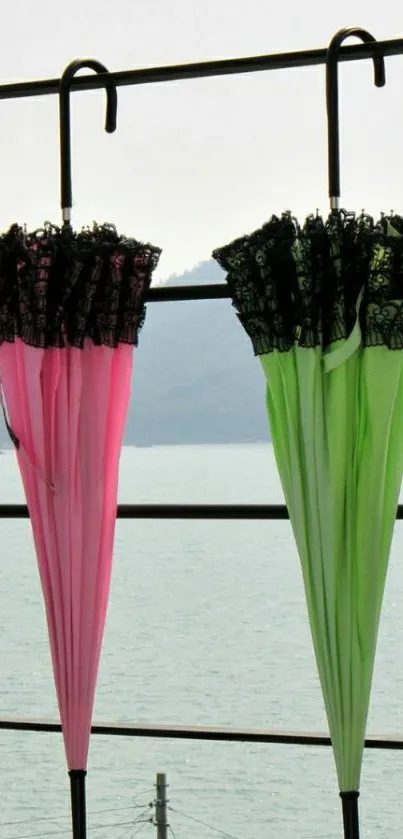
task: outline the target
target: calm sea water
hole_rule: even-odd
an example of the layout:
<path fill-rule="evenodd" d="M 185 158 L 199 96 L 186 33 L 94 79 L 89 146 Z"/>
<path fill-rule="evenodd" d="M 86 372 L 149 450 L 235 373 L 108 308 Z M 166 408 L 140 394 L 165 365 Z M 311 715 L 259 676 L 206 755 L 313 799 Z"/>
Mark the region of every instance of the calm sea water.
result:
<path fill-rule="evenodd" d="M 308 629 L 299 565 L 288 522 L 162 522 L 120 521 L 117 530 L 113 584 L 94 720 L 279 728 L 324 731 L 326 725 Z M 223 832 L 239 839 L 341 837 L 341 821 L 333 759 L 329 749 L 286 746 L 177 742 L 93 736 L 91 745 L 88 790 L 90 836 L 101 839 L 132 839 L 137 833 L 152 838 L 156 829 L 146 821 L 157 770 L 168 774 L 171 834 L 174 839 L 207 839 Z M 282 494 L 270 445 L 125 449 L 121 466 L 120 497 L 121 502 L 282 502 Z M 29 522 L 1 521 L 0 608 L 0 714 L 55 719 L 57 712 L 42 605 Z M 68 785 L 61 736 L 3 731 L 0 740 L 0 839 L 69 837 Z M 369 726 L 370 734 L 403 734 L 403 527 L 397 522 L 382 621 Z M 366 752 L 363 771 L 361 805 L 363 836 L 381 838 L 400 835 L 402 819 L 403 754 L 388 752 Z M 23 492 L 12 452 L 0 457 L 0 501 L 22 501 Z"/>

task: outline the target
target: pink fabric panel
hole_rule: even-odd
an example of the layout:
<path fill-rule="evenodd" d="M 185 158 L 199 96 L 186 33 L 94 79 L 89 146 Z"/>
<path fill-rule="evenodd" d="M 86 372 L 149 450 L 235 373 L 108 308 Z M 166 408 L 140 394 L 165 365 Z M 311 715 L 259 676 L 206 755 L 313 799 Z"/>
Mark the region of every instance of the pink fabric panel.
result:
<path fill-rule="evenodd" d="M 121 344 L 117 349 L 94 346 L 89 340 L 83 351 L 73 347 L 42 350 L 30 347 L 17 339 L 14 344 L 0 345 L 0 372 L 10 424 L 28 455 L 18 451 L 18 458 L 30 513 L 46 610 L 55 681 L 69 769 L 86 769 L 94 697 L 109 595 L 116 515 L 119 461 L 131 390 L 133 346 Z"/>

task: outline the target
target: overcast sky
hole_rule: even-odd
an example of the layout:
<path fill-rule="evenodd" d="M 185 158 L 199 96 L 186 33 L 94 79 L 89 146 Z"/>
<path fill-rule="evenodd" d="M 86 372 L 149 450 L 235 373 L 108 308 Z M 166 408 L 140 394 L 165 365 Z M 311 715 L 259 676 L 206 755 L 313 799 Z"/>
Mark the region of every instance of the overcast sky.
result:
<path fill-rule="evenodd" d="M 118 130 L 113 136 L 104 133 L 104 91 L 82 92 L 73 95 L 73 172 L 74 224 L 113 221 L 121 232 L 163 247 L 158 275 L 160 279 L 210 257 L 212 248 L 261 225 L 271 214 L 289 208 L 300 217 L 318 207 L 327 212 L 326 124 L 323 68 L 309 68 L 119 89 Z M 401 3 L 396 0 L 383 4 L 376 0 L 304 0 L 272 3 L 268 0 L 74 0 L 68 2 L 15 0 L 4 5 L 1 30 L 0 79 L 4 82 L 58 76 L 73 58 L 95 57 L 113 70 L 325 46 L 339 28 L 359 24 L 380 39 L 403 35 Z M 372 85 L 372 69 L 366 61 L 340 67 L 342 131 L 342 204 L 351 209 L 403 211 L 403 56 L 386 60 L 387 86 L 379 91 Z M 45 219 L 60 222 L 57 96 L 1 102 L 0 165 L 1 181 L 0 226 L 3 230 L 16 220 L 38 227 Z"/>

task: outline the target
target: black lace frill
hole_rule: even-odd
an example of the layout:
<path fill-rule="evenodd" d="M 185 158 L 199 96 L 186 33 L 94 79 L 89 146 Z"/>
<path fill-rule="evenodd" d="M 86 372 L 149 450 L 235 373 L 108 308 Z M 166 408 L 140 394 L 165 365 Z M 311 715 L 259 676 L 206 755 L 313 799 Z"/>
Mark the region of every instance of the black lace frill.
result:
<path fill-rule="evenodd" d="M 18 337 L 28 344 L 39 348 L 72 346 L 82 348 L 87 337 L 95 344 L 114 348 L 120 343 L 137 344 L 139 331 L 145 319 L 145 299 L 161 252 L 159 248 L 119 236 L 112 225 L 97 226 L 77 232 L 47 224 L 44 229 L 28 234 L 16 224 L 0 237 L 0 343 L 11 342 Z"/>
<path fill-rule="evenodd" d="M 300 347 L 321 346 L 324 350 L 334 341 L 348 337 L 356 321 L 358 296 L 363 289 L 363 297 L 359 310 L 363 346 L 386 346 L 391 349 L 403 349 L 403 217 L 383 217 L 376 223 L 367 215 L 358 216 L 342 212 L 332 213 L 326 221 L 319 216 L 310 216 L 302 228 L 289 212 L 279 218 L 274 216 L 260 229 L 214 251 L 213 256 L 226 273 L 231 296 L 240 320 L 251 339 L 256 355 L 274 351 L 288 351 L 297 340 Z"/>

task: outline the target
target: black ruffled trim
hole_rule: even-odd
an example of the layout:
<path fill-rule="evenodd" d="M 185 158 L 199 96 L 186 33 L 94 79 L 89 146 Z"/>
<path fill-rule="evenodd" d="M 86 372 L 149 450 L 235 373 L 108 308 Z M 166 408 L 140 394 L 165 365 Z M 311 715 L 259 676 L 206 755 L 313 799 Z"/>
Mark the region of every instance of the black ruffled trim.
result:
<path fill-rule="evenodd" d="M 119 236 L 112 225 L 102 225 L 76 232 L 46 224 L 44 229 L 28 234 L 19 226 L 15 225 L 0 238 L 0 343 L 13 342 L 17 336 L 28 344 L 39 348 L 72 346 L 82 348 L 87 337 L 95 344 L 114 348 L 120 343 L 137 344 L 139 331 L 145 319 L 145 299 L 161 252 L 159 248 Z"/>
<path fill-rule="evenodd" d="M 359 312 L 364 346 L 386 346 L 391 349 L 403 349 L 403 217 L 383 217 L 376 224 L 370 216 L 343 213 L 331 213 L 327 220 L 311 215 L 302 228 L 289 212 L 279 218 L 274 216 L 260 229 L 214 251 L 213 257 L 227 273 L 227 281 L 239 319 L 252 340 L 255 355 L 274 351 L 288 351 L 296 341 L 303 347 L 321 346 L 325 350 L 333 341 L 349 337 L 356 320 L 356 307 L 360 290 L 365 289 Z"/>

